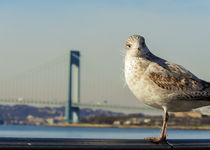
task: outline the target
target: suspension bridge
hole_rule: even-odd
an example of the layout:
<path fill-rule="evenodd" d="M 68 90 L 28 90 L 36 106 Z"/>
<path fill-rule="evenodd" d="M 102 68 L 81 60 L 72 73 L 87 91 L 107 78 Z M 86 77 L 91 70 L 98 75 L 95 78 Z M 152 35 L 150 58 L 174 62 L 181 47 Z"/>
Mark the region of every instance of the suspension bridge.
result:
<path fill-rule="evenodd" d="M 146 110 L 151 109 L 148 107 L 126 106 L 120 105 L 108 104 L 109 100 L 114 101 L 114 99 L 112 95 L 113 91 L 111 87 L 114 81 L 110 80 L 105 80 L 104 77 L 106 75 L 103 69 L 98 71 L 99 72 L 97 76 L 91 79 L 92 73 L 90 69 L 95 70 L 97 69 L 93 67 L 97 65 L 95 62 L 92 62 L 92 66 L 86 66 L 87 59 L 83 58 L 81 62 L 81 56 L 79 51 L 73 50 L 68 53 L 64 55 L 58 57 L 52 60 L 34 68 L 26 71 L 7 80 L 1 81 L 0 88 L 1 93 L 0 96 L 0 104 L 8 104 L 12 105 L 23 104 L 27 105 L 48 106 L 65 106 L 65 117 L 67 122 L 77 122 L 79 119 L 79 114 L 80 108 L 94 108 L 107 109 L 107 108 L 115 110 L 119 109 L 142 110 Z"/>

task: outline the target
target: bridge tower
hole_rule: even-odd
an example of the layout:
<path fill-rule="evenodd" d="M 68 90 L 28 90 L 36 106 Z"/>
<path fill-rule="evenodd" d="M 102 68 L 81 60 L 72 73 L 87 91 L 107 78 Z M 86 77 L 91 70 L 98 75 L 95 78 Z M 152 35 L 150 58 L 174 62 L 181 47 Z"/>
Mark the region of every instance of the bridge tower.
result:
<path fill-rule="evenodd" d="M 80 99 L 80 53 L 79 51 L 75 51 L 71 50 L 69 56 L 69 64 L 68 69 L 69 77 L 68 75 L 69 80 L 68 85 L 68 98 L 65 107 L 65 117 L 67 122 L 71 123 L 75 123 L 79 121 L 79 114 L 80 112 L 79 107 L 72 106 L 72 103 L 79 103 Z"/>

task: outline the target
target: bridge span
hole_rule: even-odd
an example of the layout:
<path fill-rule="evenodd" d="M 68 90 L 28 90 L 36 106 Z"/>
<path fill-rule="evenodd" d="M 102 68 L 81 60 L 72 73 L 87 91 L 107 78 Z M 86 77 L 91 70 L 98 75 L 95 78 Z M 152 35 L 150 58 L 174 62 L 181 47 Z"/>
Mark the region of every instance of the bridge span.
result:
<path fill-rule="evenodd" d="M 96 69 L 91 67 L 98 64 L 89 59 L 91 66 L 86 66 L 87 60 L 83 59 L 81 63 L 81 56 L 80 51 L 73 50 L 66 54 L 58 57 L 44 64 L 38 66 L 27 71 L 0 82 L 0 104 L 9 105 L 27 105 L 46 106 L 61 107 L 65 107 L 65 117 L 67 122 L 77 122 L 79 119 L 79 114 L 80 108 L 104 109 L 117 111 L 124 110 L 135 110 L 140 112 L 144 111 L 153 110 L 150 107 L 128 106 L 120 104 L 118 105 L 109 103 L 109 100 L 114 101 L 116 100 L 116 95 L 114 98 L 112 93 L 117 91 L 117 89 L 112 88 L 114 81 L 110 79 L 114 77 L 110 77 L 109 80 L 103 78 L 109 75 L 107 72 L 103 72 L 103 68 Z M 97 78 L 91 79 L 88 77 L 92 76 L 92 71 L 97 70 Z M 92 69 L 90 72 L 90 68 Z"/>

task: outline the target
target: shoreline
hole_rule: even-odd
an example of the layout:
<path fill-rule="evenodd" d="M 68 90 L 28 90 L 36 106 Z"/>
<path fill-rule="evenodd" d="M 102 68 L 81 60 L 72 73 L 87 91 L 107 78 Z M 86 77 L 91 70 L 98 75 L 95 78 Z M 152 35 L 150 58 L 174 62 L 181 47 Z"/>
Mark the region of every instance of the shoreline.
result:
<path fill-rule="evenodd" d="M 84 127 L 101 128 L 129 128 L 133 129 L 131 128 L 149 129 L 159 129 L 162 127 L 160 126 L 146 126 L 130 125 L 131 126 L 127 125 L 118 125 L 102 124 L 92 124 L 76 123 L 71 124 L 69 123 L 64 123 L 62 124 L 49 124 L 46 126 L 62 127 Z M 188 126 L 190 127 L 184 126 L 168 126 L 168 129 L 172 129 L 189 130 L 210 130 L 210 126 Z"/>

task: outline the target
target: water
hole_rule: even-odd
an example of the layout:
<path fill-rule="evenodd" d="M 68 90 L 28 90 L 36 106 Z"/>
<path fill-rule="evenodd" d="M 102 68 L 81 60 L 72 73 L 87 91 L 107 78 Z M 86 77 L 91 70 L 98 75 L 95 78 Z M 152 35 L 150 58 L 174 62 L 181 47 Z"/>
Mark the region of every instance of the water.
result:
<path fill-rule="evenodd" d="M 4 126 L 0 126 L 0 137 L 27 137 L 34 138 L 81 138 L 96 139 L 94 138 L 101 139 L 142 139 L 145 137 L 155 136 L 159 136 L 160 132 L 160 129 L 139 129 L 117 128 L 100 128 L 78 127 L 60 127 L 28 126 L 10 126 L 2 125 Z M 210 130 L 181 130 L 169 129 L 168 132 L 168 138 L 171 139 L 206 139 L 210 138 Z"/>

